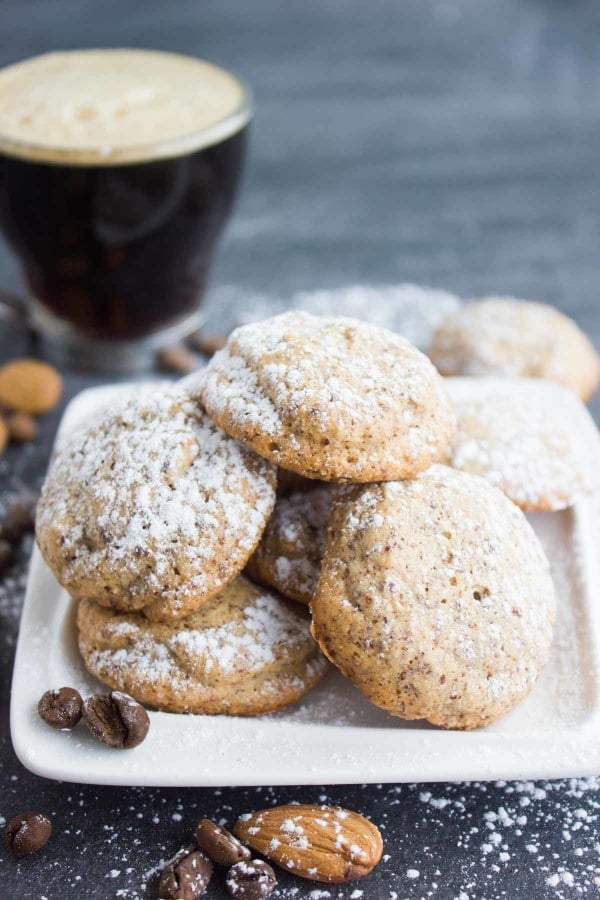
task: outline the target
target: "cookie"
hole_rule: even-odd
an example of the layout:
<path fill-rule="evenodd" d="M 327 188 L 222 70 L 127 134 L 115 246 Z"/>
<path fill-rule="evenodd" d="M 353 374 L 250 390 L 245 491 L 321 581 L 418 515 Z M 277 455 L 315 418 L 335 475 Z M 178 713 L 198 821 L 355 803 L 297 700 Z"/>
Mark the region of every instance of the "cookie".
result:
<path fill-rule="evenodd" d="M 454 468 L 483 477 L 525 511 L 548 511 L 564 509 L 572 505 L 589 487 L 590 480 L 584 457 L 557 401 L 564 388 L 539 382 L 539 389 L 533 393 L 527 390 L 531 382 L 510 378 L 510 387 L 467 399 L 454 398 L 458 422 L 450 463 Z"/>
<path fill-rule="evenodd" d="M 444 456 L 455 427 L 454 413 L 443 382 L 427 358 L 404 339 L 383 329 L 351 319 L 317 317 L 303 312 L 291 312 L 239 328 L 230 337 L 226 346 L 213 357 L 202 376 L 199 393 L 207 412 L 222 429 L 266 458 L 306 477 L 328 481 L 371 481 L 410 477 Z"/>
<path fill-rule="evenodd" d="M 538 540 L 522 512 L 499 491 L 480 478 L 438 464 L 412 481 L 348 487 L 334 503 L 319 583 L 311 604 L 314 634 L 326 655 L 376 705 L 403 719 L 425 719 L 444 728 L 468 729 L 488 725 L 529 695 L 549 655 L 555 611 L 554 591 L 547 561 Z"/>
<path fill-rule="evenodd" d="M 318 682 L 326 670 L 327 663 L 310 635 L 308 617 L 302 608 L 239 577 L 215 598 L 184 618 L 162 623 L 149 621 L 144 615 L 135 612 L 121 613 L 105 608 L 90 600 L 80 601 L 77 614 L 79 648 L 86 666 L 93 675 L 112 688 L 126 692 L 145 705 L 161 710 L 212 714 L 253 715 L 269 712 L 294 702 Z"/>
<path fill-rule="evenodd" d="M 47 475 L 37 512 L 36 534 L 43 557 L 63 587 L 75 598 L 90 598 L 107 607 L 123 610 L 142 610 L 150 619 L 165 620 L 190 613 L 215 595 L 242 570 L 258 542 L 274 504 L 276 473 L 275 467 L 223 433 L 187 394 L 176 387 L 161 387 L 134 397 L 128 394 L 118 408 L 77 433 L 62 446 Z"/>
<path fill-rule="evenodd" d="M 596 390 L 600 377 L 600 358 L 590 341 L 573 321 L 553 307 L 544 304 L 500 297 L 490 297 L 466 305 L 446 318 L 433 335 L 430 357 L 441 373 L 448 376 L 479 376 L 486 375 L 534 377 L 558 382 L 571 389 L 584 401 L 588 401 Z"/>
<path fill-rule="evenodd" d="M 246 566 L 246 572 L 254 581 L 274 588 L 286 597 L 308 604 L 313 596 L 318 581 L 326 540 L 326 529 L 336 485 L 319 483 L 277 499 L 274 510 L 257 548 Z"/>

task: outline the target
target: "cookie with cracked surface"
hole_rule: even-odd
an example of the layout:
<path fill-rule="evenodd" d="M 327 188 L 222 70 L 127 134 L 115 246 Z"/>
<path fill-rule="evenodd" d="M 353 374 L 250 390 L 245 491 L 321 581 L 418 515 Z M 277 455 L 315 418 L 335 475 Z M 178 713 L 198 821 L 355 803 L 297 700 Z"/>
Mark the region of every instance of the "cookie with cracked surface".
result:
<path fill-rule="evenodd" d="M 434 333 L 429 356 L 441 373 L 447 376 L 481 376 L 488 375 L 539 378 L 559 382 L 573 391 L 586 403 L 597 389 L 600 378 L 600 358 L 593 345 L 572 319 L 549 305 L 505 297 L 489 297 L 467 304 L 446 318 Z"/>
<path fill-rule="evenodd" d="M 438 464 L 413 480 L 347 488 L 332 510 L 320 580 L 311 604 L 314 634 L 326 655 L 374 704 L 404 719 L 425 719 L 444 728 L 468 729 L 488 725 L 528 696 L 549 655 L 556 603 L 548 563 L 538 539 L 521 511 L 499 491 L 480 478 Z"/>
<path fill-rule="evenodd" d="M 75 433 L 61 448 L 50 467 L 37 509 L 36 532 L 42 555 L 63 587 L 75 598 L 91 598 L 105 606 L 123 610 L 142 610 L 150 619 L 163 620 L 185 615 L 213 597 L 242 570 L 258 542 L 275 501 L 276 467 L 223 433 L 185 392 L 175 386 L 125 397 L 121 405 L 90 426 Z"/>
<path fill-rule="evenodd" d="M 317 586 L 326 540 L 327 523 L 336 489 L 335 485 L 319 483 L 308 488 L 296 491 L 285 497 L 278 498 L 273 512 L 257 548 L 246 566 L 246 572 L 254 581 L 274 588 L 285 596 L 302 603 L 309 603 Z"/>
<path fill-rule="evenodd" d="M 169 622 L 152 622 L 138 612 L 120 613 L 86 599 L 79 603 L 77 618 L 79 647 L 86 666 L 93 675 L 111 687 L 126 692 L 143 704 L 161 710 L 212 714 L 255 715 L 273 711 L 296 701 L 320 680 L 328 666 L 317 645 L 310 636 L 308 616 L 300 606 L 239 577 L 216 597 L 188 616 Z"/>
<path fill-rule="evenodd" d="M 490 392 L 468 399 L 454 398 L 458 427 L 449 464 L 454 468 L 480 476 L 499 489 L 524 511 L 555 511 L 572 506 L 590 487 L 591 477 L 583 454 L 561 410 L 557 405 L 557 393 L 567 390 L 555 385 L 539 383 L 542 389 L 533 394 L 525 390 L 521 380 L 510 379 L 510 390 Z"/>
<path fill-rule="evenodd" d="M 444 456 L 455 428 L 454 412 L 442 380 L 428 359 L 403 338 L 384 329 L 351 319 L 319 317 L 296 311 L 238 328 L 230 337 L 224 349 L 215 354 L 204 373 L 198 392 L 208 413 L 221 428 L 282 467 L 316 480 L 365 482 L 410 477 Z"/>

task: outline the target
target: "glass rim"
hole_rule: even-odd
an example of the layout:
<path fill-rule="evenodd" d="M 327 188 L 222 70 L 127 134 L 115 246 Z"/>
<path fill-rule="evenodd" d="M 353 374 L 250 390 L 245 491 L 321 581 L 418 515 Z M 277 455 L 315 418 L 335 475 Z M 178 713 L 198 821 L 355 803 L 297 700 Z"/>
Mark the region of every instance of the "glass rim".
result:
<path fill-rule="evenodd" d="M 121 146 L 117 148 L 104 147 L 69 147 L 25 141 L 0 133 L 0 155 L 19 159 L 25 162 L 59 166 L 64 165 L 76 167 L 112 167 L 147 163 L 189 155 L 216 145 L 240 132 L 252 119 L 255 107 L 252 90 L 244 79 L 229 69 L 219 67 L 235 80 L 241 90 L 240 103 L 231 113 L 210 125 L 178 136 L 155 141 Z"/>

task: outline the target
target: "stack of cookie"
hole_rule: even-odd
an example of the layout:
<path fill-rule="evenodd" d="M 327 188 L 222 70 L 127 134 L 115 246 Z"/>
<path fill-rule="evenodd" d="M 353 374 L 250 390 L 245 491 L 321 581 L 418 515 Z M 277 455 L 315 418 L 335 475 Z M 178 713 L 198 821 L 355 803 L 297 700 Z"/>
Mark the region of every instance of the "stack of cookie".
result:
<path fill-rule="evenodd" d="M 52 464 L 39 505 L 36 535 L 45 559 L 68 592 L 79 601 L 79 645 L 87 667 L 104 682 L 162 710 L 256 715 L 294 701 L 318 681 L 327 667 L 323 654 L 375 704 L 403 718 L 425 718 L 444 727 L 473 728 L 493 721 L 529 694 L 550 652 L 555 601 L 548 563 L 527 519 L 512 501 L 478 474 L 448 468 L 456 432 L 456 415 L 449 391 L 429 359 L 401 337 L 366 323 L 293 312 L 237 329 L 206 369 L 175 386 L 141 393 L 70 440 Z"/>
<path fill-rule="evenodd" d="M 298 699 L 323 676 L 327 665 L 310 636 L 308 618 L 299 607 L 271 591 L 259 589 L 240 574 L 260 538 L 275 501 L 276 467 L 222 432 L 191 397 L 178 386 L 159 386 L 139 391 L 120 406 L 74 436 L 59 451 L 50 468 L 37 509 L 36 534 L 42 554 L 62 585 L 78 602 L 79 645 L 87 667 L 104 683 L 125 691 L 148 706 L 179 712 L 257 714 L 276 709 Z"/>

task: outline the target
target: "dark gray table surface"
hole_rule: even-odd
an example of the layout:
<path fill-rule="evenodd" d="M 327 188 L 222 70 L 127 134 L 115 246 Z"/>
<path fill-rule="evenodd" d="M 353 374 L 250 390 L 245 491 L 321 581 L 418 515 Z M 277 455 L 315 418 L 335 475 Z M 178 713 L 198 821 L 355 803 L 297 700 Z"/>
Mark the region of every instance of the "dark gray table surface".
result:
<path fill-rule="evenodd" d="M 600 6 L 594 3 L 529 0 L 305 0 L 298 2 L 210 0 L 203 2 L 3 0 L 1 64 L 52 48 L 112 45 L 148 46 L 201 54 L 240 71 L 256 89 L 257 113 L 245 185 L 215 271 L 214 286 L 232 285 L 280 305 L 298 289 L 412 281 L 447 288 L 466 297 L 495 291 L 550 301 L 574 315 L 599 344 L 598 263 L 600 240 L 600 53 Z M 600 896 L 599 781 L 594 778 L 564 782 L 199 790 L 93 788 L 41 780 L 21 768 L 11 751 L 8 723 L 9 688 L 28 548 L 24 546 L 20 560 L 0 585 L 0 816 L 6 819 L 25 808 L 48 811 L 54 822 L 53 840 L 41 854 L 17 863 L 0 849 L 0 898 L 130 898 L 155 896 L 155 867 L 185 842 L 200 814 L 228 818 L 273 801 L 325 799 L 363 811 L 382 827 L 386 846 L 384 861 L 367 881 L 312 894 L 317 886 L 282 876 L 280 897 L 405 898 L 528 898 Z M 44 420 L 42 439 L 24 450 L 11 448 L 0 461 L 1 495 L 40 484 L 60 410 Z M 3 326 L 0 341 L 1 359 L 29 351 L 26 337 Z M 0 284 L 18 288 L 18 270 L 6 251 L 0 253 Z M 67 372 L 65 402 L 82 387 L 102 380 Z M 230 326 L 231 313 L 212 303 L 211 329 Z M 208 896 L 225 896 L 217 879 Z"/>

